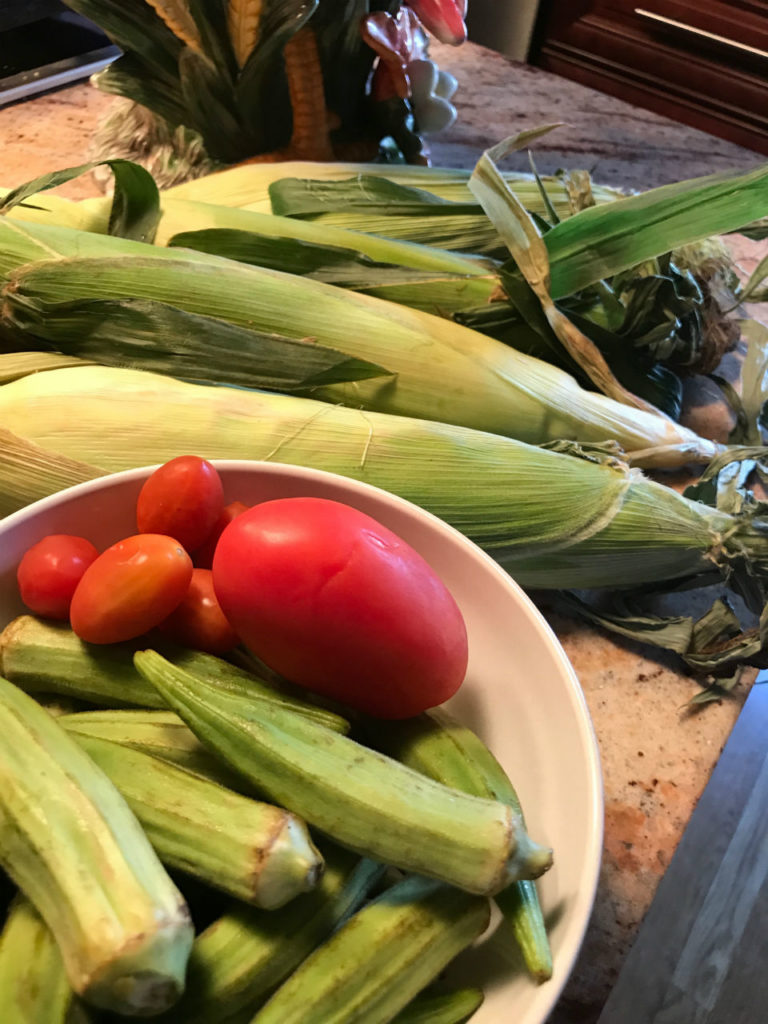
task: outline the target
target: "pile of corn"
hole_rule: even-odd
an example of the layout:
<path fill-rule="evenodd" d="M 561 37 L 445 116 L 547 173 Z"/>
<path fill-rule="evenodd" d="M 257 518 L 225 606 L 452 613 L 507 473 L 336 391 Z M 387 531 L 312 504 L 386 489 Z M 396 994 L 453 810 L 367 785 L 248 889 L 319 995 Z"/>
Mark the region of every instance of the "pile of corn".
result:
<path fill-rule="evenodd" d="M 487 210 L 500 202 L 520 211 L 502 224 L 502 236 L 552 327 L 609 393 L 586 391 L 566 372 L 423 308 L 445 296 L 449 307 L 498 301 L 499 264 L 484 257 L 361 231 L 366 226 L 399 234 L 384 210 L 380 221 L 348 228 L 351 217 L 283 217 L 263 210 L 264 169 L 256 166 L 201 179 L 161 196 L 155 244 L 106 235 L 113 215 L 108 199 L 71 204 L 43 193 L 0 219 L 0 424 L 1 512 L 5 514 L 68 483 L 193 452 L 205 457 L 271 460 L 339 472 L 397 493 L 444 518 L 491 553 L 524 585 L 533 588 L 606 588 L 725 579 L 758 600 L 768 563 L 768 536 L 753 511 L 720 510 L 685 498 L 640 472 L 721 458 L 725 449 L 663 415 L 616 385 L 584 339 L 554 307 L 554 298 L 598 279 L 610 260 L 611 272 L 652 256 L 672 229 L 655 234 L 641 213 L 666 214 L 680 243 L 696 240 L 708 229 L 731 230 L 768 212 L 768 173 L 760 169 L 724 182 L 684 183 L 628 200 L 597 191 L 584 210 L 562 182 L 502 178 L 492 165 L 470 181 Z M 215 227 L 257 246 L 259 239 L 284 240 L 299 256 L 321 245 L 383 265 L 383 284 L 366 293 L 204 251 L 206 229 Z M 468 188 L 469 175 L 408 168 L 406 173 L 457 205 L 499 245 L 499 216 L 489 220 Z M 563 218 L 542 244 L 523 207 Z M 391 277 L 391 268 L 419 275 L 417 285 Z M 452 220 L 443 210 L 426 225 Z M 433 285 L 437 299 L 418 301 Z M 409 238 L 421 217 L 410 216 Z M 231 206 L 222 198 L 231 183 Z"/>

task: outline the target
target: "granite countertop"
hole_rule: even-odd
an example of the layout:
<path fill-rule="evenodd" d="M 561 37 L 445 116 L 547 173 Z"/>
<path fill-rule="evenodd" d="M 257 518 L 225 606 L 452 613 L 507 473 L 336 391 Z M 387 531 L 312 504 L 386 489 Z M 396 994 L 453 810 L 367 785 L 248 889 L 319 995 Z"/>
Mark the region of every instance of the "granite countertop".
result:
<path fill-rule="evenodd" d="M 693 712 L 683 707 L 699 688 L 672 659 L 557 615 L 548 605 L 546 595 L 537 597 L 580 678 L 592 715 L 602 758 L 605 789 L 605 848 L 598 895 L 582 953 L 550 1024 L 571 1024 L 595 1021 L 666 867 L 744 701 L 753 673 L 727 699 Z M 483 148 L 525 128 L 561 120 L 565 125 L 536 144 L 538 170 L 549 173 L 561 167 L 588 169 L 597 182 L 629 188 L 644 188 L 719 170 L 750 167 L 762 162 L 759 155 L 468 43 L 457 49 L 435 45 L 432 52 L 439 64 L 459 78 L 458 123 L 431 143 L 433 164 L 472 167 Z M 81 163 L 89 158 L 89 140 L 98 122 L 116 101 L 83 83 L 0 110 L 0 139 L 3 145 L 2 185 L 9 187 L 55 168 Z M 692 424 L 703 434 L 721 437 L 728 425 L 705 405 L 691 408 Z M 741 269 L 749 274 L 767 248 L 738 237 L 732 243 Z M 98 193 L 98 185 L 87 176 L 63 186 L 60 193 L 77 199 Z M 528 170 L 527 156 L 517 153 L 505 166 Z"/>

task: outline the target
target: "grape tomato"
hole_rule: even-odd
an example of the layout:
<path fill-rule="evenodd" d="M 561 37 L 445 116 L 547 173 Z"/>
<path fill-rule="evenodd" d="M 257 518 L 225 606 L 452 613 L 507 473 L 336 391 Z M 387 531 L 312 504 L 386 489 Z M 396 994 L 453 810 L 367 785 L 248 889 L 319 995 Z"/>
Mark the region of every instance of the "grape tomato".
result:
<path fill-rule="evenodd" d="M 87 568 L 95 561 L 99 553 L 96 547 L 84 537 L 65 534 L 52 534 L 45 537 L 26 551 L 17 569 L 17 580 L 22 601 L 31 611 L 40 616 L 64 620 L 68 619 L 71 600 L 77 586 Z"/>
<path fill-rule="evenodd" d="M 211 463 L 196 456 L 180 456 L 162 465 L 149 476 L 142 487 L 138 497 L 136 511 L 138 533 L 166 534 L 176 539 L 190 552 L 204 543 L 222 512 L 224 504 L 222 483 L 218 473 Z"/>
<path fill-rule="evenodd" d="M 223 654 L 237 646 L 239 639 L 220 607 L 214 592 L 211 569 L 195 568 L 186 594 L 174 611 L 158 627 L 160 631 L 181 645 L 216 655 Z"/>
<path fill-rule="evenodd" d="M 191 559 L 178 541 L 169 536 L 146 533 L 126 538 L 106 549 L 86 570 L 75 590 L 70 607 L 70 623 L 73 630 L 82 640 L 97 644 L 115 643 L 132 639 L 155 627 L 170 615 L 187 593 L 193 570 Z"/>
<path fill-rule="evenodd" d="M 234 501 L 225 506 L 222 511 L 209 535 L 203 544 L 193 552 L 193 561 L 196 568 L 212 569 L 213 558 L 218 541 L 223 531 L 230 522 L 243 512 L 247 511 L 249 506 L 239 501 Z"/>

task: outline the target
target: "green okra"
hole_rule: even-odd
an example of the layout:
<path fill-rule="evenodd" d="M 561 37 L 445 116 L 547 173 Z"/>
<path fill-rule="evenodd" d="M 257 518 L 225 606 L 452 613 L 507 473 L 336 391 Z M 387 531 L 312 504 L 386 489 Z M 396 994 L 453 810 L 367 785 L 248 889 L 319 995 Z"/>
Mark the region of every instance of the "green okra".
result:
<path fill-rule="evenodd" d="M 207 750 L 178 715 L 171 711 L 125 708 L 79 712 L 62 716 L 60 723 L 70 732 L 108 740 L 174 764 L 233 789 L 248 788 L 248 784 Z"/>
<path fill-rule="evenodd" d="M 42 620 L 30 615 L 21 615 L 7 625 L 0 635 L 0 674 L 28 693 L 50 693 L 77 698 L 106 707 L 166 707 L 155 688 L 147 683 L 134 668 L 133 657 L 136 650 L 146 645 L 146 639 L 123 644 L 93 645 L 81 641 L 67 625 Z M 173 663 L 209 681 L 225 691 L 247 695 L 254 693 L 283 704 L 338 731 L 347 732 L 349 725 L 340 716 L 282 691 L 245 670 L 217 657 L 164 642 L 160 648 Z"/>
<path fill-rule="evenodd" d="M 12 903 L 0 937 L 0 1020 L 5 1024 L 86 1024 L 90 1019 L 85 1007 L 75 995 L 66 974 L 61 954 L 52 933 L 28 899 L 19 893 Z"/>
<path fill-rule="evenodd" d="M 360 721 L 363 734 L 381 750 L 412 768 L 446 785 L 473 795 L 507 803 L 522 819 L 523 813 L 515 789 L 503 768 L 484 742 L 470 729 L 459 722 L 444 709 L 433 709 L 423 714 L 404 721 Z M 543 982 L 551 977 L 553 968 L 551 949 L 535 884 L 532 880 L 520 880 L 495 895 L 495 901 L 511 926 L 528 971 L 536 981 Z"/>
<path fill-rule="evenodd" d="M 250 1024 L 387 1024 L 458 954 L 483 933 L 491 917 L 489 900 L 421 876 L 407 876 L 356 913 L 302 964 L 255 1015 Z"/>
<path fill-rule="evenodd" d="M 214 1021 L 228 1022 L 236 1015 L 248 1022 L 259 1005 L 338 925 L 360 907 L 384 874 L 383 866 L 328 844 L 323 844 L 326 869 L 315 891 L 298 897 L 275 914 L 238 903 L 195 938 L 190 959 L 186 994 L 171 1013 L 160 1018 L 163 1024 L 210 1024 Z"/>
<path fill-rule="evenodd" d="M 481 989 L 468 987 L 444 993 L 435 994 L 428 991 L 421 993 L 393 1019 L 393 1024 L 461 1024 L 470 1019 L 483 1003 L 484 995 Z"/>
<path fill-rule="evenodd" d="M 153 756 L 101 738 L 74 733 L 77 742 L 113 782 L 137 818 L 161 860 L 170 868 L 181 870 L 241 900 L 272 911 L 315 887 L 322 873 L 324 863 L 302 820 L 289 811 L 250 798 Z"/>
<path fill-rule="evenodd" d="M 247 699 L 222 692 L 172 664 L 154 650 L 136 653 L 135 664 L 203 743 L 276 803 L 290 809 L 340 844 L 364 856 L 442 880 L 473 892 L 490 895 L 520 877 L 536 877 L 551 866 L 551 852 L 531 840 L 508 805 L 467 795 L 447 787 L 285 708 L 258 698 Z"/>
<path fill-rule="evenodd" d="M 163 867 L 131 810 L 109 779 L 48 712 L 12 683 L 0 678 L 0 864 L 35 906 L 56 938 L 72 989 L 89 1003 L 127 1015 L 142 1016 L 160 1012 L 173 1005 L 182 992 L 193 932 L 186 903 Z"/>

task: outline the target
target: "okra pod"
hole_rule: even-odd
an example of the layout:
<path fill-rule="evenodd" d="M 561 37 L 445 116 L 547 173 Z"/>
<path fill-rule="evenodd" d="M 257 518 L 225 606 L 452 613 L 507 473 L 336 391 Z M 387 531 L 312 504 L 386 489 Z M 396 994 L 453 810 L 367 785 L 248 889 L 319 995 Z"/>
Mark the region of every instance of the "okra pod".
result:
<path fill-rule="evenodd" d="M 429 992 L 421 993 L 393 1019 L 393 1024 L 461 1024 L 470 1019 L 483 1003 L 484 996 L 482 990 L 468 987 L 445 993 L 435 994 Z"/>
<path fill-rule="evenodd" d="M 312 890 L 322 874 L 323 861 L 304 824 L 295 814 L 240 794 L 151 755 L 93 736 L 73 734 L 81 747 L 109 777 L 136 816 L 161 860 L 169 867 L 181 870 L 243 901 L 270 910 L 280 907 L 301 893 Z"/>
<path fill-rule="evenodd" d="M 384 874 L 383 866 L 326 843 L 322 846 L 327 868 L 315 891 L 298 897 L 276 914 L 237 904 L 202 932 L 193 943 L 186 992 L 182 1001 L 157 1024 L 210 1024 L 214 1021 L 228 1022 L 236 1015 L 248 1022 L 264 999 L 343 921 L 360 907 Z"/>
<path fill-rule="evenodd" d="M 523 819 L 523 813 L 514 786 L 494 755 L 476 734 L 443 709 L 433 709 L 423 714 L 404 721 L 360 720 L 363 734 L 381 750 L 412 768 L 446 785 L 473 795 L 506 803 Z M 509 922 L 529 973 L 538 983 L 547 980 L 552 976 L 552 954 L 535 883 L 531 880 L 519 880 L 497 894 L 495 900 L 504 916 Z"/>
<path fill-rule="evenodd" d="M 247 699 L 222 692 L 170 663 L 154 650 L 135 654 L 137 667 L 196 734 L 200 740 L 274 802 L 293 811 L 340 844 L 364 856 L 442 880 L 475 893 L 492 894 L 520 877 L 536 877 L 551 866 L 551 851 L 532 842 L 509 805 L 466 795 L 443 785 L 285 708 L 258 698 Z"/>
<path fill-rule="evenodd" d="M 79 712 L 62 716 L 59 723 L 71 733 L 101 738 L 161 759 L 235 790 L 248 789 L 248 784 L 207 750 L 175 712 L 150 709 L 110 709 Z"/>
<path fill-rule="evenodd" d="M 11 906 L 0 939 L 0 1020 L 5 1024 L 87 1024 L 89 1017 L 84 1005 L 74 994 L 66 974 L 60 951 L 50 930 L 27 898 L 18 893 Z"/>
<path fill-rule="evenodd" d="M 136 672 L 133 662 L 134 652 L 147 644 L 145 640 L 113 645 L 91 645 L 80 640 L 68 626 L 23 615 L 10 622 L 0 634 L 0 674 L 28 693 L 52 693 L 77 698 L 106 707 L 166 707 L 156 690 Z M 225 691 L 246 695 L 253 693 L 286 705 L 331 728 L 346 732 L 350 726 L 340 716 L 282 691 L 245 670 L 215 656 L 165 643 L 160 648 L 173 663 L 209 681 Z"/>
<path fill-rule="evenodd" d="M 41 914 L 57 941 L 72 989 L 89 1003 L 127 1015 L 143 1016 L 161 1012 L 174 1004 L 183 990 L 185 972 L 193 937 L 187 906 L 163 867 L 132 812 L 109 779 L 47 711 L 10 682 L 0 678 L 0 863 Z"/>
<path fill-rule="evenodd" d="M 456 955 L 471 944 L 487 927 L 490 917 L 490 901 L 437 881 L 410 875 L 387 890 L 348 920 L 332 937 L 309 956 L 253 1018 L 252 1024 L 387 1024 L 422 990 L 426 987 Z"/>

